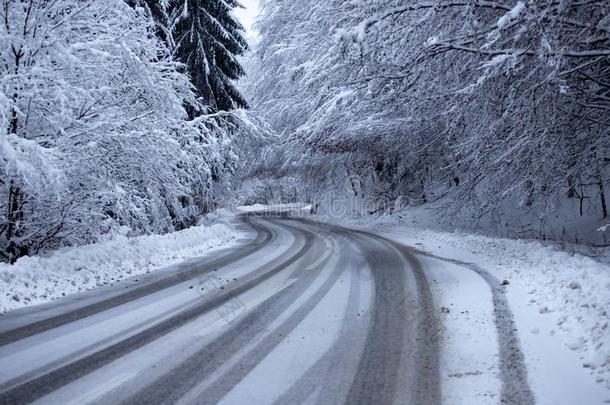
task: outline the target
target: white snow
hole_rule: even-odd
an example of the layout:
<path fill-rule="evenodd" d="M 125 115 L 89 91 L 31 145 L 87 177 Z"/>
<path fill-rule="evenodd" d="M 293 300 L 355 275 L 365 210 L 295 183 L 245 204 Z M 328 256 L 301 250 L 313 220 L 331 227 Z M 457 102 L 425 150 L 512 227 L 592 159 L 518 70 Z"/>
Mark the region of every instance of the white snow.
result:
<path fill-rule="evenodd" d="M 341 28 L 336 29 L 334 37 L 336 42 L 343 41 L 353 41 L 357 43 L 361 43 L 365 41 L 366 37 L 367 29 L 369 22 L 368 20 L 363 20 L 358 24 L 352 27 L 347 29 Z"/>
<path fill-rule="evenodd" d="M 266 205 L 260 204 L 256 204 L 248 206 L 241 206 L 235 207 L 235 212 L 245 213 L 264 212 L 268 214 L 277 214 L 281 213 L 286 212 L 296 213 L 310 211 L 311 205 L 300 203 L 287 203 L 285 204 Z M 220 211 L 223 215 L 227 212 Z"/>
<path fill-rule="evenodd" d="M 62 296 L 116 282 L 128 277 L 152 271 L 161 267 L 177 263 L 189 258 L 203 255 L 213 249 L 230 246 L 240 233 L 228 224 L 216 223 L 209 225 L 196 226 L 185 230 L 168 234 L 131 237 L 119 236 L 111 241 L 77 247 L 59 249 L 46 255 L 22 257 L 12 265 L 0 262 L 0 313 L 25 306 L 49 301 Z"/>
<path fill-rule="evenodd" d="M 603 232 L 601 233 L 605 232 L 610 229 L 610 223 L 609 223 L 607 224 L 606 224 L 597 229 L 598 232 Z"/>
<path fill-rule="evenodd" d="M 427 47 L 429 47 L 435 45 L 439 43 L 439 39 L 438 36 L 430 36 L 426 41 L 424 45 Z"/>
<path fill-rule="evenodd" d="M 497 22 L 497 28 L 501 29 L 505 28 L 508 24 L 518 18 L 525 8 L 525 5 L 523 1 L 518 1 L 516 5 L 508 12 L 500 18 Z"/>
<path fill-rule="evenodd" d="M 420 258 L 429 279 L 429 284 L 434 296 L 437 315 L 441 322 L 441 357 L 440 362 L 442 398 L 445 404 L 458 405 L 462 404 L 493 405 L 497 404 L 501 389 L 501 382 L 498 376 L 499 370 L 497 359 L 500 350 L 494 336 L 496 332 L 493 320 L 493 309 L 491 293 L 485 281 L 472 271 L 454 264 L 430 258 Z"/>
<path fill-rule="evenodd" d="M 490 68 L 502 65 L 503 63 L 512 58 L 513 58 L 513 56 L 508 54 L 504 54 L 495 56 L 490 60 L 482 63 L 482 67 L 485 68 Z"/>
<path fill-rule="evenodd" d="M 391 216 L 339 219 L 320 216 L 318 219 L 375 231 L 420 250 L 437 256 L 476 264 L 500 280 L 507 280 L 506 297 L 514 316 L 528 372 L 528 378 L 538 404 L 569 405 L 574 403 L 603 404 L 610 399 L 610 267 L 603 255 L 598 259 L 579 254 L 568 253 L 555 246 L 533 241 L 494 238 L 459 232 L 432 231 L 415 222 L 407 223 Z M 460 288 L 471 283 L 464 276 L 456 273 L 447 276 L 449 280 L 443 280 L 437 269 L 428 274 L 441 284 L 431 286 L 439 302 L 446 302 L 448 297 L 468 305 L 469 297 L 459 297 L 451 291 L 443 291 L 442 284 L 452 289 L 451 282 Z M 468 351 L 472 341 L 462 339 L 461 344 L 451 337 L 445 343 L 443 364 L 455 368 L 462 358 L 464 368 L 470 360 L 462 354 Z M 459 336 L 469 333 L 475 336 L 479 332 L 480 322 L 474 323 L 467 320 L 461 325 L 454 319 L 446 317 L 444 326 Z M 483 308 L 489 305 L 485 290 L 480 290 L 477 297 Z M 457 398 L 448 386 L 443 393 L 446 399 Z M 472 379 L 486 378 L 478 375 Z"/>
<path fill-rule="evenodd" d="M 355 32 L 355 35 L 357 42 L 361 43 L 365 41 L 366 37 L 368 22 L 369 21 L 365 20 L 360 23 L 354 28 Z"/>

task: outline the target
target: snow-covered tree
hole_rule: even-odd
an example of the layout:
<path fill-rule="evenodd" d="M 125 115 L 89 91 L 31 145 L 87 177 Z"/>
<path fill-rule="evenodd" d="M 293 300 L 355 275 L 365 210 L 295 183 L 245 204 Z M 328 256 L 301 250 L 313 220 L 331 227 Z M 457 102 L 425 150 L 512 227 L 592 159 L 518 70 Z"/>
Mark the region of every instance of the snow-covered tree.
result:
<path fill-rule="evenodd" d="M 247 107 L 247 102 L 235 86 L 235 82 L 246 73 L 237 58 L 248 50 L 248 44 L 244 36 L 244 28 L 232 13 L 233 9 L 242 5 L 236 0 L 146 0 L 145 4 L 149 7 L 151 14 L 157 25 L 157 33 L 167 43 L 176 59 L 184 63 L 202 104 L 212 111 L 227 111 L 238 108 Z"/>
<path fill-rule="evenodd" d="M 92 242 L 117 232 L 135 234 L 170 231 L 190 225 L 216 201 L 219 187 L 227 187 L 228 174 L 235 169 L 237 158 L 230 141 L 231 129 L 215 123 L 226 118 L 202 116 L 190 122 L 183 105 L 198 105 L 188 76 L 180 72 L 181 65 L 173 61 L 168 47 L 158 39 L 147 12 L 142 8 L 132 8 L 120 0 L 78 0 L 44 1 L 2 0 L 0 11 L 0 148 L 0 258 L 11 261 L 20 256 L 64 245 Z"/>
<path fill-rule="evenodd" d="M 287 168 L 302 165 L 304 177 L 326 178 L 330 184 L 353 173 L 367 179 L 368 191 L 389 202 L 402 196 L 414 203 L 424 203 L 445 196 L 456 208 L 474 204 L 479 215 L 507 204 L 521 206 L 521 210 L 552 211 L 565 195 L 597 200 L 600 215 L 608 215 L 603 195 L 609 181 L 609 103 L 610 7 L 607 2 L 497 1 L 405 1 L 397 0 L 296 2 L 280 0 L 262 2 L 263 12 L 259 25 L 262 38 L 246 89 L 255 107 L 281 134 L 289 148 Z"/>

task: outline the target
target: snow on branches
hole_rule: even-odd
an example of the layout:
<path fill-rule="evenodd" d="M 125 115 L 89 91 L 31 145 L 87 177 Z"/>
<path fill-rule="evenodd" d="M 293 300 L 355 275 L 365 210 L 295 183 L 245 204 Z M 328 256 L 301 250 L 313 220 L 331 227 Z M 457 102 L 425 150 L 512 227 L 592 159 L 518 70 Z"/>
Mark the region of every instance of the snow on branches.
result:
<path fill-rule="evenodd" d="M 602 0 L 592 2 L 448 0 L 406 2 L 399 0 L 294 2 L 293 0 L 263 1 L 263 12 L 259 27 L 263 36 L 247 89 L 255 107 L 280 132 L 290 138 L 290 145 L 299 145 L 311 156 L 305 167 L 320 165 L 337 179 L 349 172 L 369 177 L 372 189 L 382 188 L 393 199 L 403 196 L 418 202 L 449 196 L 454 208 L 473 203 L 481 215 L 504 204 L 545 213 L 553 210 L 558 199 L 580 195 L 594 201 L 598 215 L 607 215 L 604 196 L 610 177 L 610 35 L 610 5 Z M 298 165 L 304 162 L 299 151 L 292 159 Z"/>
<path fill-rule="evenodd" d="M 64 245 L 92 242 L 115 233 L 161 233 L 191 225 L 214 201 L 213 191 L 224 172 L 229 171 L 235 156 L 228 151 L 231 145 L 215 140 L 231 135 L 223 126 L 190 125 L 183 105 L 197 103 L 189 78 L 180 71 L 181 65 L 173 61 L 165 44 L 155 36 L 150 16 L 141 8 L 132 8 L 122 0 L 90 0 L 34 1 L 2 0 L 0 10 L 0 187 L 0 260 L 12 261 L 21 256 Z"/>

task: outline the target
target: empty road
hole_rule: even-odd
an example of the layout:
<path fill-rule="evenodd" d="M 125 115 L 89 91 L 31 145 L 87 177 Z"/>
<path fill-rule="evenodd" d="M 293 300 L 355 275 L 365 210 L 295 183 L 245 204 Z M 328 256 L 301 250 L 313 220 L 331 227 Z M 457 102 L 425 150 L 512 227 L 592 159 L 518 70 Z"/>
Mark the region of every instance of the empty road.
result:
<path fill-rule="evenodd" d="M 51 404 L 175 404 L 436 404 L 441 402 L 439 367 L 439 327 L 428 282 L 418 256 L 408 248 L 373 234 L 314 222 L 307 219 L 282 215 L 249 214 L 237 217 L 247 236 L 234 247 L 162 270 L 48 304 L 17 311 L 0 318 L 0 404 L 42 403 Z"/>

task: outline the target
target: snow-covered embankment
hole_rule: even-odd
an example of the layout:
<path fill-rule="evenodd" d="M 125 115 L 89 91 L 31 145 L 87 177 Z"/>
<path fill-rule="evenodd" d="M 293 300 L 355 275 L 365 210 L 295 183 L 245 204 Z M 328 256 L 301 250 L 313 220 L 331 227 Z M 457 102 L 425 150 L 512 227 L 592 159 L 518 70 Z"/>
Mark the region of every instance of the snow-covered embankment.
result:
<path fill-rule="evenodd" d="M 130 277 L 180 262 L 188 258 L 200 256 L 220 247 L 227 247 L 236 241 L 237 231 L 229 225 L 222 223 L 215 223 L 210 225 L 195 226 L 188 229 L 163 235 L 152 235 L 128 238 L 120 236 L 110 241 L 77 247 L 64 248 L 42 255 L 22 258 L 12 265 L 0 262 L 0 314 L 13 309 L 45 302 L 67 295 L 109 284 Z"/>

